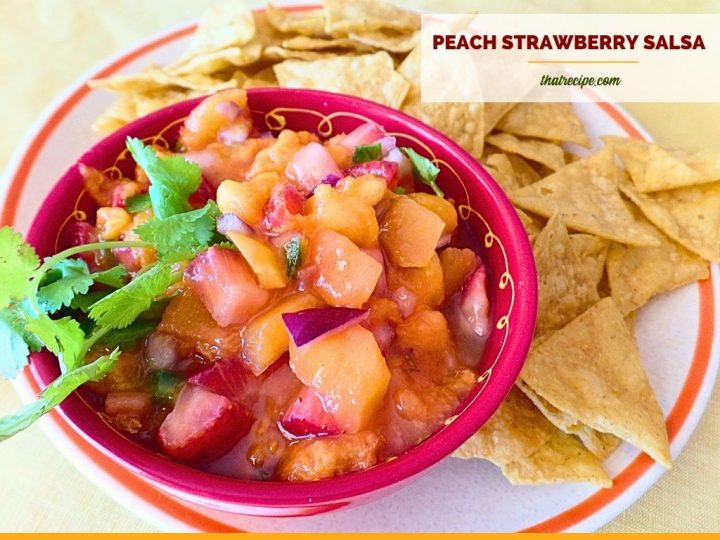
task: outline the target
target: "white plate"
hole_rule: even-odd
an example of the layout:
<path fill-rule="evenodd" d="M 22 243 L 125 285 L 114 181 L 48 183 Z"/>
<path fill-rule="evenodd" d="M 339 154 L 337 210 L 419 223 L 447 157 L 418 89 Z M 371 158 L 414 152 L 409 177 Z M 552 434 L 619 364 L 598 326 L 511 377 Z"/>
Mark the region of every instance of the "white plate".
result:
<path fill-rule="evenodd" d="M 588 531 L 597 529 L 634 503 L 665 471 L 629 445 L 623 444 L 605 464 L 616 484 L 606 491 L 580 484 L 512 488 L 490 462 L 446 459 L 410 486 L 386 498 L 361 507 L 318 516 L 286 519 L 250 518 L 194 507 L 161 493 L 140 478 L 130 475 L 80 438 L 55 412 L 40 421 L 50 438 L 79 470 L 118 502 L 164 530 L 345 531 L 555 531 L 563 530 Z M 720 299 L 718 267 L 713 265 L 712 278 L 701 284 L 692 284 L 657 298 L 639 311 L 636 329 L 642 357 L 667 419 L 673 456 L 677 456 L 694 430 L 707 403 L 718 371 L 717 321 L 715 307 Z M 89 74 L 48 109 L 16 154 L 1 185 L 3 220 L 26 232 L 43 198 L 67 167 L 99 138 L 88 126 L 114 99 L 105 92 L 86 90 L 84 83 L 90 78 L 115 73 L 136 72 L 151 63 L 164 64 L 178 57 L 187 44 L 191 27 L 185 27 L 159 36 L 131 49 Z M 585 104 L 577 108 L 595 144 L 599 135 L 614 134 L 650 138 L 627 113 L 614 104 Z M 37 391 L 37 385 L 27 372 L 15 383 L 23 398 L 29 401 Z"/>

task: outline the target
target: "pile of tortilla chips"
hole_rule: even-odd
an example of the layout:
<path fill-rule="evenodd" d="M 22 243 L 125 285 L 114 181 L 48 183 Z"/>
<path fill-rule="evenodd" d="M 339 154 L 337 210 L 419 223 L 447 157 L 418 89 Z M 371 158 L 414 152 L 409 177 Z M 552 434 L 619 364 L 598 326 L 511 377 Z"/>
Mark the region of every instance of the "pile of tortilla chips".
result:
<path fill-rule="evenodd" d="M 654 296 L 708 276 L 708 261 L 720 261 L 720 155 L 706 152 L 688 153 L 637 140 L 605 136 L 603 148 L 582 159 L 567 149 L 592 146 L 573 105 L 549 103 L 422 103 L 420 98 L 419 15 L 375 0 L 325 0 L 323 8 L 297 11 L 268 6 L 266 12 L 249 12 L 240 1 L 211 9 L 202 20 L 189 49 L 178 61 L 166 67 L 152 66 L 139 74 L 93 81 L 91 86 L 119 92 L 121 98 L 95 123 L 98 130 L 111 131 L 141 115 L 171 103 L 226 88 L 274 85 L 323 89 L 356 95 L 404 110 L 448 135 L 483 163 L 510 197 L 533 245 L 539 277 L 540 306 L 534 344 L 516 386 L 491 420 L 454 455 L 464 458 L 485 458 L 496 464 L 513 484 L 588 482 L 607 487 L 612 483 L 601 463 L 624 439 L 669 468 L 671 460 L 663 415 L 644 370 L 632 330 L 634 312 Z"/>

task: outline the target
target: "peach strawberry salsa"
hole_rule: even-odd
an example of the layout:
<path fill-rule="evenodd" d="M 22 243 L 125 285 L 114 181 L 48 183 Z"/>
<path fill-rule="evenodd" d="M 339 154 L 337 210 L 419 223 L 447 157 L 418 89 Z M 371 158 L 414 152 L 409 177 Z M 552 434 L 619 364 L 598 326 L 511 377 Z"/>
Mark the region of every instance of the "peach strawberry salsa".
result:
<path fill-rule="evenodd" d="M 130 178 L 111 179 L 98 169 L 80 166 L 87 190 L 98 206 L 94 224 L 74 223 L 72 256 L 54 262 L 55 277 L 31 275 L 40 302 L 49 303 L 72 267 L 90 280 L 84 290 L 71 289 L 47 311 L 75 322 L 82 329 L 85 351 L 79 370 L 111 357 L 109 367 L 85 379 L 91 400 L 107 421 L 143 446 L 205 471 L 246 479 L 309 481 L 368 468 L 398 455 L 429 437 L 453 414 L 478 379 L 475 371 L 490 329 L 485 267 L 473 248 L 472 235 L 458 224 L 456 209 L 436 184 L 437 166 L 410 148 L 402 148 L 376 124 L 366 122 L 349 133 L 323 140 L 310 132 L 283 130 L 275 137 L 253 125 L 244 90 L 226 90 L 204 99 L 184 121 L 174 152 L 128 138 L 128 150 L 136 164 Z M 114 273 L 117 280 L 99 278 Z"/>

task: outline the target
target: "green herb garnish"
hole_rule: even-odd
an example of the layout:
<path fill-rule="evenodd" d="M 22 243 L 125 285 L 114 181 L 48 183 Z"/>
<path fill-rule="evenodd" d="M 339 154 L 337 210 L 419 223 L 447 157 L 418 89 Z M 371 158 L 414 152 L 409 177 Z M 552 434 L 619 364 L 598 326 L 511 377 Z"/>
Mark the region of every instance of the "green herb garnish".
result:
<path fill-rule="evenodd" d="M 296 275 L 300 265 L 302 257 L 302 244 L 300 236 L 294 236 L 283 245 L 283 252 L 285 257 L 286 267 L 286 271 L 289 278 L 293 278 Z"/>
<path fill-rule="evenodd" d="M 407 191 L 405 188 L 401 187 L 397 187 L 392 191 L 397 194 L 402 195 L 407 193 Z"/>
<path fill-rule="evenodd" d="M 154 330 L 165 306 L 169 288 L 182 278 L 182 271 L 172 264 L 189 260 L 219 238 L 215 225 L 218 210 L 214 201 L 195 211 L 189 203 L 189 196 L 200 187 L 200 169 L 180 156 L 162 157 L 138 139 L 129 138 L 127 144 L 129 151 L 151 181 L 149 194 L 128 199 L 131 213 L 151 204 L 155 218 L 135 229 L 142 240 L 102 242 L 72 247 L 42 261 L 18 233 L 8 227 L 0 228 L 0 361 L 0 375 L 12 379 L 27 365 L 30 353 L 46 348 L 58 357 L 62 375 L 40 393 L 36 402 L 30 404 L 17 413 L 0 419 L 0 441 L 24 429 L 63 400 L 82 384 L 103 378 L 113 367 L 121 351 L 134 347 L 138 340 Z M 94 273 L 76 255 L 115 248 L 152 248 L 158 253 L 160 260 L 144 268 L 131 279 L 123 265 Z M 85 356 L 97 345 L 113 351 L 88 363 Z"/>
<path fill-rule="evenodd" d="M 400 150 L 407 156 L 411 163 L 415 179 L 430 187 L 437 196 L 444 198 L 444 194 L 437 184 L 436 179 L 440 170 L 431 160 L 419 154 L 411 148 L 407 147 L 401 147 Z"/>
<path fill-rule="evenodd" d="M 144 193 L 128 198 L 125 202 L 126 210 L 130 213 L 137 213 L 143 211 L 152 207 L 149 193 Z"/>
<path fill-rule="evenodd" d="M 382 148 L 380 143 L 373 143 L 356 146 L 352 157 L 352 162 L 355 164 L 382 159 Z"/>

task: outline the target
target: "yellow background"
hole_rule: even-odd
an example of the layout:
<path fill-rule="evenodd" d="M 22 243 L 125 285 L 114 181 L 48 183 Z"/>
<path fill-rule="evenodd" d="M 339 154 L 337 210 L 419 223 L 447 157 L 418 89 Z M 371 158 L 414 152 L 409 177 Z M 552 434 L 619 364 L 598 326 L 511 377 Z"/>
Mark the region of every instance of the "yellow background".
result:
<path fill-rule="evenodd" d="M 198 17 L 209 1 L 197 0 L 0 0 L 0 116 L 4 125 L 0 132 L 0 169 L 4 169 L 11 154 L 31 124 L 47 103 L 95 63 L 158 31 Z M 36 427 L 0 445 L 0 531 L 151 531 L 155 529 L 111 500 L 75 470 Z M 717 386 L 704 417 L 675 466 L 639 501 L 604 529 L 609 532 L 720 531 L 720 392 Z M 625 12 L 675 11 L 720 12 L 720 1 L 700 0 L 594 0 L 582 2 L 567 0 L 488 0 L 480 1 L 427 0 L 405 3 L 439 11 L 531 11 L 580 12 L 584 11 Z M 629 104 L 628 108 L 659 142 L 694 149 L 705 147 L 720 148 L 720 104 Z M 20 405 L 8 382 L 0 381 L 0 414 L 11 412 Z"/>

